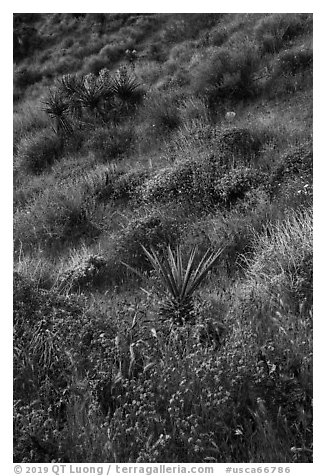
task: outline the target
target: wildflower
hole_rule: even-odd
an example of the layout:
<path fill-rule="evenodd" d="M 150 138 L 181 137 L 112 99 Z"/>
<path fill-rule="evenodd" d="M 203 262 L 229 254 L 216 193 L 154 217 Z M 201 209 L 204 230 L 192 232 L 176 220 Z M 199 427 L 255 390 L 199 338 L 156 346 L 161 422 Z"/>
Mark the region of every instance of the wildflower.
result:
<path fill-rule="evenodd" d="M 230 111 L 225 114 L 225 118 L 228 122 L 232 122 L 234 119 L 236 115 L 237 114 L 233 111 Z"/>

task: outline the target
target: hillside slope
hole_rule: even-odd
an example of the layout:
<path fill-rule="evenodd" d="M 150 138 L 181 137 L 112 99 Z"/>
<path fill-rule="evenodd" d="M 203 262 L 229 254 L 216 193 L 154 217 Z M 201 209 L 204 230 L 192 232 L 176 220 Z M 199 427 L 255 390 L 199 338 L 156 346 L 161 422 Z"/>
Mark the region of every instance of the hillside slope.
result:
<path fill-rule="evenodd" d="M 17 462 L 273 462 L 312 462 L 312 14 L 83 14 L 14 14 L 14 373 L 14 457 Z"/>

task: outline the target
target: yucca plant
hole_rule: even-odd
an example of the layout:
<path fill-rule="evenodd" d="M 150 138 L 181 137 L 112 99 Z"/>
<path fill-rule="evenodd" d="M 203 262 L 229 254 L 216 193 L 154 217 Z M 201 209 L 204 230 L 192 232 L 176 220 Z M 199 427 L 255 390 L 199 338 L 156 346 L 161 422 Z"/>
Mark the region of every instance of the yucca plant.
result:
<path fill-rule="evenodd" d="M 153 248 L 149 251 L 142 246 L 144 252 L 151 264 L 160 282 L 161 286 L 155 286 L 160 294 L 163 294 L 165 300 L 160 310 L 160 314 L 162 318 L 171 320 L 180 325 L 190 321 L 193 317 L 194 299 L 194 293 L 217 261 L 223 251 L 221 248 L 215 252 L 207 251 L 197 265 L 196 262 L 197 246 L 192 249 L 185 266 L 182 257 L 182 250 L 179 245 L 174 252 L 168 245 L 166 258 L 161 258 Z M 142 276 L 140 273 L 124 263 L 130 269 Z"/>
<path fill-rule="evenodd" d="M 71 123 L 67 116 L 69 108 L 69 104 L 65 100 L 62 93 L 56 90 L 49 91 L 49 95 L 43 102 L 44 106 L 43 110 L 52 118 L 56 121 L 56 128 L 55 132 L 58 134 L 63 133 L 67 135 L 72 134 L 73 130 Z"/>
<path fill-rule="evenodd" d="M 110 92 L 108 87 L 102 81 L 98 81 L 94 76 L 90 74 L 84 77 L 83 84 L 79 86 L 76 92 L 78 99 L 83 107 L 87 109 L 92 113 L 96 112 L 104 119 L 105 119 L 102 107 L 103 100 L 107 98 Z"/>
<path fill-rule="evenodd" d="M 69 110 L 72 116 L 80 120 L 82 116 L 82 105 L 79 96 L 80 91 L 83 90 L 84 81 L 84 77 L 71 74 L 67 74 L 58 80 L 58 88 L 66 98 L 69 106 Z"/>
<path fill-rule="evenodd" d="M 128 104 L 134 104 L 140 101 L 142 94 L 140 87 L 140 83 L 137 81 L 136 77 L 128 72 L 127 68 L 121 68 L 118 72 L 116 76 L 112 79 L 111 90 L 123 103 Z"/>

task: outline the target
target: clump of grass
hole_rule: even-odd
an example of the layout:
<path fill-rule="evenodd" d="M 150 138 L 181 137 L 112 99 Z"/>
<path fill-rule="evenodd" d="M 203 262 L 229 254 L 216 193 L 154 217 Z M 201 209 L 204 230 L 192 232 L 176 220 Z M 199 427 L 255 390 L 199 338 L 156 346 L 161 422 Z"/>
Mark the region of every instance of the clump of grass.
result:
<path fill-rule="evenodd" d="M 178 105 L 174 102 L 172 97 L 166 96 L 166 97 L 155 94 L 153 97 L 149 95 L 146 99 L 141 114 L 145 121 L 149 124 L 152 129 L 152 134 L 155 136 L 163 136 L 168 134 L 177 128 L 181 123 Z"/>
<path fill-rule="evenodd" d="M 22 248 L 15 253 L 14 272 L 40 289 L 51 289 L 56 281 L 56 271 L 55 264 L 41 253 L 37 253 L 27 254 L 23 252 Z"/>
<path fill-rule="evenodd" d="M 21 139 L 29 135 L 33 132 L 44 129 L 48 128 L 49 123 L 46 114 L 36 105 L 34 101 L 28 101 L 28 100 L 19 104 L 15 109 L 13 117 L 13 127 L 14 149 L 14 153 L 16 153 L 18 145 Z"/>
<path fill-rule="evenodd" d="M 93 204 L 87 202 L 81 191 L 77 189 L 72 195 L 68 188 L 64 189 L 49 189 L 38 196 L 35 201 L 22 210 L 18 210 L 14 216 L 14 227 L 16 243 L 21 243 L 24 249 L 30 249 L 38 245 L 42 248 L 53 249 L 57 247 L 78 242 L 81 238 L 87 238 L 96 236 L 99 231 L 97 227 L 92 221 Z"/>
<path fill-rule="evenodd" d="M 69 262 L 64 264 L 60 270 L 57 281 L 57 286 L 62 290 L 70 292 L 76 292 L 87 289 L 91 289 L 98 286 L 101 282 L 106 271 L 107 264 L 105 258 L 101 254 L 92 252 L 84 244 L 80 249 L 72 250 L 70 253 Z"/>
<path fill-rule="evenodd" d="M 222 46 L 209 52 L 206 58 L 199 62 L 192 75 L 192 88 L 195 93 L 207 98 L 209 106 L 212 111 L 217 110 L 221 102 L 233 100 L 244 100 L 257 96 L 258 92 L 254 79 L 260 63 L 259 54 L 257 47 L 251 40 L 246 37 L 239 40 L 239 44 L 236 44 L 231 47 Z"/>
<path fill-rule="evenodd" d="M 42 74 L 33 67 L 22 66 L 16 68 L 14 72 L 14 87 L 16 90 L 16 95 L 20 91 L 24 91 L 27 87 L 36 83 L 42 79 Z"/>
<path fill-rule="evenodd" d="M 16 166 L 21 170 L 30 174 L 39 174 L 41 173 L 55 163 L 61 156 L 63 152 L 62 142 L 58 136 L 54 132 L 49 129 L 44 129 L 33 133 L 21 139 L 21 140 L 17 148 Z"/>
<path fill-rule="evenodd" d="M 117 125 L 109 128 L 105 126 L 99 127 L 92 131 L 89 138 L 85 141 L 83 146 L 85 150 L 93 153 L 98 160 L 105 163 L 114 161 L 130 153 L 132 149 L 134 138 L 132 126 L 124 124 L 125 125 Z"/>
<path fill-rule="evenodd" d="M 293 40 L 297 37 L 303 35 L 311 30 L 311 16 L 306 14 L 279 14 L 275 13 L 273 14 L 269 14 L 258 21 L 254 29 L 255 37 L 264 53 L 278 53 L 289 41 Z"/>
<path fill-rule="evenodd" d="M 304 300 L 311 304 L 312 302 L 312 232 L 313 228 L 312 214 L 310 209 L 302 212 L 298 211 L 294 212 L 286 219 L 272 226 L 267 226 L 262 234 L 256 236 L 255 245 L 255 253 L 252 259 L 249 270 L 250 275 L 254 281 L 260 284 L 261 290 L 267 293 L 267 295 L 281 295 L 286 302 L 297 311 L 298 304 Z"/>

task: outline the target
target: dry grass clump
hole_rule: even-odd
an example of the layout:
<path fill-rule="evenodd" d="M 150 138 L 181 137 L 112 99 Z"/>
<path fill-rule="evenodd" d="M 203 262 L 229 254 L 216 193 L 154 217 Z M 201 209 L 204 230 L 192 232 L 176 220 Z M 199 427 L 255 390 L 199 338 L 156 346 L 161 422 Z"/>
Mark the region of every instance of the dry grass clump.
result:
<path fill-rule="evenodd" d="M 146 121 L 152 129 L 152 134 L 159 137 L 167 135 L 178 127 L 181 123 L 180 113 L 178 107 L 177 98 L 175 98 L 171 95 L 164 95 L 155 93 L 147 96 L 140 116 Z"/>
<path fill-rule="evenodd" d="M 92 221 L 92 214 L 94 210 L 92 203 L 88 203 L 81 190 L 76 189 L 72 195 L 69 186 L 65 188 L 49 189 L 40 194 L 32 203 L 25 208 L 16 212 L 14 216 L 14 224 L 15 242 L 22 245 L 23 249 L 31 249 L 37 245 L 43 247 L 54 250 L 58 247 L 78 242 L 80 239 L 93 237 L 98 235 L 99 231 L 97 227 Z"/>
<path fill-rule="evenodd" d="M 267 15 L 258 21 L 254 29 L 255 37 L 261 48 L 264 53 L 276 53 L 285 46 L 288 42 L 292 41 L 297 37 L 311 31 L 312 25 L 312 16 L 308 14 L 280 14 L 275 13 Z"/>
<path fill-rule="evenodd" d="M 56 281 L 57 275 L 55 263 L 47 257 L 41 252 L 37 254 L 35 252 L 30 254 L 24 253 L 21 246 L 21 248 L 15 252 L 14 273 L 16 273 L 24 279 L 32 283 L 38 288 L 43 289 L 51 289 L 54 285 Z"/>
<path fill-rule="evenodd" d="M 105 126 L 99 127 L 92 131 L 89 138 L 85 141 L 83 146 L 85 151 L 92 152 L 99 161 L 107 163 L 118 159 L 131 153 L 134 137 L 133 131 L 131 127 L 127 125 L 122 126 L 117 126 L 109 128 Z"/>
<path fill-rule="evenodd" d="M 94 289 L 100 285 L 107 270 L 107 263 L 104 257 L 99 253 L 94 253 L 83 244 L 79 249 L 70 250 L 69 260 L 63 263 L 59 272 L 56 285 L 61 291 L 70 292 L 79 292 L 85 290 Z"/>
<path fill-rule="evenodd" d="M 41 129 L 45 129 L 48 127 L 49 123 L 48 119 L 46 115 L 39 106 L 38 102 L 30 101 L 26 100 L 15 108 L 13 116 L 13 126 L 14 148 L 14 153 L 16 153 L 18 145 L 21 139 L 34 132 Z"/>
<path fill-rule="evenodd" d="M 213 48 L 202 61 L 198 62 L 198 67 L 194 68 L 192 75 L 192 88 L 195 93 L 207 98 L 209 105 L 212 110 L 217 110 L 221 102 L 233 100 L 241 100 L 256 97 L 259 92 L 255 80 L 255 75 L 259 68 L 260 62 L 259 52 L 256 44 L 250 38 L 246 37 L 232 47 L 222 46 L 218 48 Z"/>
<path fill-rule="evenodd" d="M 63 152 L 63 147 L 61 139 L 50 129 L 43 129 L 27 136 L 21 139 L 17 148 L 16 167 L 23 172 L 31 174 L 39 174 L 41 173 L 52 165 L 60 158 Z"/>
<path fill-rule="evenodd" d="M 249 267 L 249 274 L 253 282 L 257 282 L 263 292 L 276 295 L 279 294 L 284 298 L 289 305 L 297 309 L 300 304 L 304 300 L 311 305 L 312 301 L 312 242 L 313 222 L 312 213 L 310 209 L 300 212 L 294 212 L 288 216 L 285 220 L 271 226 L 266 226 L 264 232 L 256 237 L 255 242 L 255 253 Z"/>

